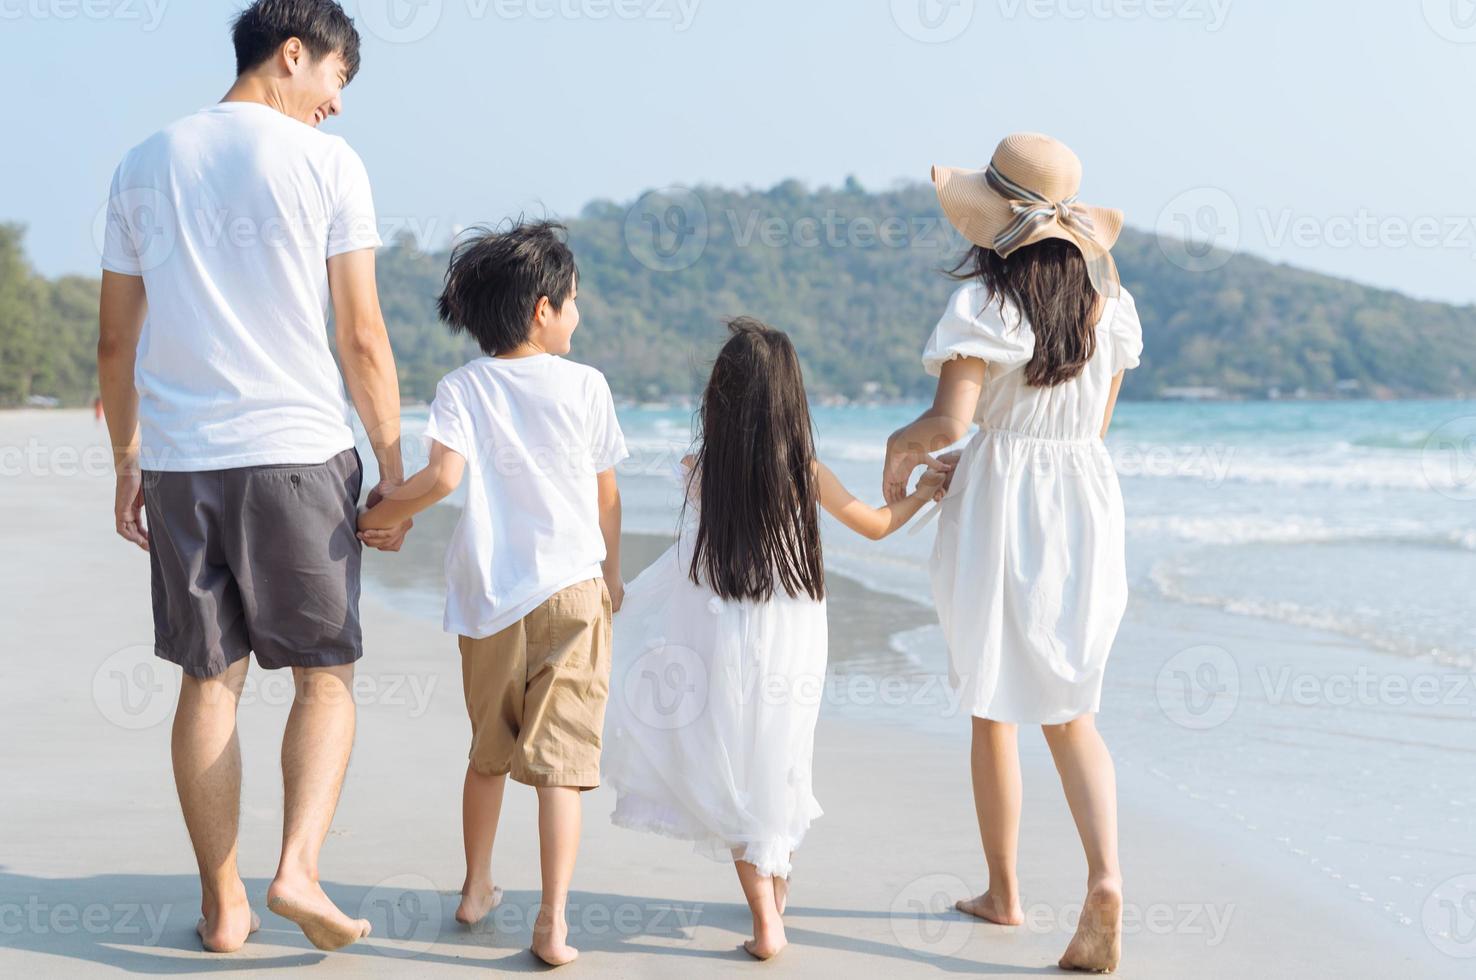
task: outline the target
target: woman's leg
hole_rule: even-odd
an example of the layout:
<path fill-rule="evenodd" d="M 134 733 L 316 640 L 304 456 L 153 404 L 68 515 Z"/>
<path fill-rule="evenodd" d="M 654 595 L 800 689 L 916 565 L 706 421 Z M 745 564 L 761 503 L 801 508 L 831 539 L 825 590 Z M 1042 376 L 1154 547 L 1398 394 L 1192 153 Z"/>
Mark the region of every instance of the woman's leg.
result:
<path fill-rule="evenodd" d="M 1016 725 L 974 717 L 971 764 L 974 797 L 981 838 L 989 871 L 988 890 L 980 896 L 956 903 L 961 911 L 1002 925 L 1018 925 L 1024 922 L 1018 888 L 1017 859 L 1022 790 Z"/>
<path fill-rule="evenodd" d="M 1042 726 L 1062 781 L 1063 788 L 1085 850 L 1088 866 L 1088 890 L 1075 936 L 1059 963 L 1062 968 L 1095 972 L 1115 970 L 1121 953 L 1122 879 L 1118 856 L 1116 781 L 1113 762 L 1090 714 L 1064 724 Z"/>
<path fill-rule="evenodd" d="M 760 875 L 755 865 L 739 859 L 735 853 L 735 867 L 753 918 L 754 938 L 743 943 L 745 950 L 758 959 L 766 960 L 777 954 L 787 944 L 782 919 L 775 901 L 774 878 Z"/>

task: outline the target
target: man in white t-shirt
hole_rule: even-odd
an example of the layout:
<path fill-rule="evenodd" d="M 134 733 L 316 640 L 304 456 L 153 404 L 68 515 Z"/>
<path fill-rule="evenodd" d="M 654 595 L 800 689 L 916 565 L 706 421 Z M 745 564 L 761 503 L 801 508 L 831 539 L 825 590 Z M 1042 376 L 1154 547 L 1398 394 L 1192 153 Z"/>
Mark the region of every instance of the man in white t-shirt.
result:
<path fill-rule="evenodd" d="M 315 128 L 341 111 L 341 90 L 359 69 L 359 38 L 350 19 L 333 0 L 256 0 L 233 23 L 238 78 L 222 101 L 168 126 L 126 154 L 114 176 L 107 217 L 100 310 L 99 375 L 117 471 L 117 533 L 150 553 L 156 653 L 184 670 L 172 741 L 175 780 L 203 886 L 200 939 L 208 951 L 233 952 L 258 927 L 236 865 L 240 772 L 235 713 L 253 651 L 263 668 L 292 667 L 297 695 L 283 736 L 284 828 L 279 868 L 268 892 L 268 908 L 296 922 L 317 947 L 335 950 L 367 934 L 368 922 L 347 917 L 318 887 L 318 856 L 337 804 L 354 734 L 353 670 L 363 650 L 358 611 L 361 546 L 354 529 L 362 476 L 343 381 L 374 450 L 382 479 L 370 503 L 401 482 L 398 382 L 378 301 L 375 277 L 376 219 L 365 166 L 345 142 Z M 342 377 L 328 344 L 326 312 L 332 302 Z M 394 549 L 408 524 L 390 535 Z"/>

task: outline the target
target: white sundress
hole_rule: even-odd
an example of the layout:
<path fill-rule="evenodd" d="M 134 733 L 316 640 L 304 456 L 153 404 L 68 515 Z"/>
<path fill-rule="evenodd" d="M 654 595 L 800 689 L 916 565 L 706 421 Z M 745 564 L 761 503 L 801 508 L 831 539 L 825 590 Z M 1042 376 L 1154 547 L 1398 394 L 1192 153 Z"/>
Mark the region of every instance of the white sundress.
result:
<path fill-rule="evenodd" d="M 1130 293 L 1106 301 L 1097 329 L 1097 351 L 1078 377 L 1056 387 L 1028 387 L 1024 371 L 1034 352 L 1033 330 L 1009 302 L 1002 311 L 979 282 L 957 289 L 922 354 L 925 369 L 936 377 L 946 361 L 965 356 L 987 361 L 987 375 L 974 419 L 980 428 L 965 446 L 940 512 L 931 568 L 933 594 L 949 654 L 951 682 L 974 717 L 1021 724 L 1058 724 L 1098 711 L 1105 665 L 1127 604 L 1124 509 L 1117 474 L 1099 434 L 1115 374 L 1138 365 L 1143 345 L 1140 321 Z"/>
<path fill-rule="evenodd" d="M 789 877 L 790 857 L 821 810 L 812 793 L 811 766 L 815 728 L 824 691 L 828 639 L 825 601 L 786 595 L 781 588 L 772 599 L 763 603 L 726 601 L 690 580 L 691 543 L 697 530 L 696 502 L 692 500 L 677 542 L 627 586 L 622 609 L 614 618 L 611 693 L 607 715 L 602 763 L 603 778 L 618 791 L 612 821 L 619 826 L 695 842 L 699 853 L 729 863 L 736 856 L 755 865 L 760 875 Z"/>

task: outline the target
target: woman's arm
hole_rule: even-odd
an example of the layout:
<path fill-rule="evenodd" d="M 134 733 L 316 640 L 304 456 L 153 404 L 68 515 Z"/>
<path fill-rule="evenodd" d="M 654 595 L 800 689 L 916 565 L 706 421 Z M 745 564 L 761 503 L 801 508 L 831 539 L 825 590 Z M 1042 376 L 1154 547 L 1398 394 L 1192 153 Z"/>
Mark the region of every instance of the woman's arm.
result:
<path fill-rule="evenodd" d="M 451 494 L 461 482 L 465 467 L 465 457 L 432 439 L 429 460 L 426 467 L 399 486 L 387 491 L 380 501 L 359 516 L 358 525 L 361 541 L 377 548 L 383 541 L 398 536 L 399 528 L 415 516 Z"/>
<path fill-rule="evenodd" d="M 830 469 L 817 461 L 815 464 L 819 483 L 820 505 L 850 529 L 872 540 L 880 540 L 906 524 L 944 485 L 945 473 L 940 469 L 930 469 L 923 475 L 914 491 L 896 503 L 877 508 L 869 506 L 852 495 Z"/>
<path fill-rule="evenodd" d="M 1113 381 L 1100 434 L 1101 438 L 1105 439 L 1112 421 L 1119 393 L 1126 372 L 1118 372 Z"/>
<path fill-rule="evenodd" d="M 972 423 L 987 374 L 987 362 L 977 358 L 955 358 L 942 365 L 933 405 L 913 422 L 896 431 L 888 440 L 883 479 L 883 493 L 888 503 L 898 503 L 907 496 L 907 484 L 913 470 L 919 465 L 936 466 L 930 454 L 957 442 L 967 434 Z"/>

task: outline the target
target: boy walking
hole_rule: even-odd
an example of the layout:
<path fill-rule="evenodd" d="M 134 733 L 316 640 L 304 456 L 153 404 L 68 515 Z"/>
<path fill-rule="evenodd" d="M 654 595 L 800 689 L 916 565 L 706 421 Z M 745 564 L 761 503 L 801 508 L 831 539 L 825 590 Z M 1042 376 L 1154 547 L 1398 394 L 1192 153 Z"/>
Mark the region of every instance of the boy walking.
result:
<path fill-rule="evenodd" d="M 359 518 L 360 537 L 369 545 L 394 544 L 405 521 L 452 493 L 469 476 L 465 505 L 448 550 L 445 630 L 458 635 L 472 741 L 462 803 L 467 874 L 456 918 L 467 925 L 481 921 L 501 899 L 490 874 L 492 852 L 507 776 L 537 789 L 543 897 L 534 929 L 533 952 L 552 966 L 571 962 L 579 953 L 567 943 L 566 903 L 580 836 L 582 791 L 598 786 L 601 736 L 609 683 L 611 617 L 624 596 L 619 571 L 620 502 L 614 467 L 628 456 L 608 385 L 598 370 L 565 360 L 577 324 L 577 266 L 557 224 L 535 223 L 473 237 L 455 248 L 438 312 L 453 331 L 470 333 L 486 355 L 449 374 L 439 384 L 427 428 L 429 465 Z"/>

